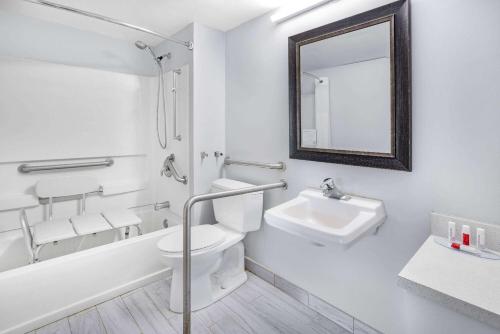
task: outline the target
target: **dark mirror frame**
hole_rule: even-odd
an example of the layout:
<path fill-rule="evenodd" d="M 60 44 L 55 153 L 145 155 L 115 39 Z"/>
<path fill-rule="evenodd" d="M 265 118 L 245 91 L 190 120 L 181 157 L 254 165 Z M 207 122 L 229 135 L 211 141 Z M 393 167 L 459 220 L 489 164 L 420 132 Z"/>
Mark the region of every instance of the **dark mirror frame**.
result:
<path fill-rule="evenodd" d="M 336 163 L 407 171 L 411 171 L 411 58 L 410 35 L 410 9 L 408 0 L 402 0 L 335 22 L 289 37 L 288 43 L 289 63 L 289 105 L 290 127 L 289 142 L 290 158 L 297 159 Z M 344 153 L 332 150 L 301 147 L 300 84 L 300 46 L 364 27 L 378 21 L 393 21 L 393 28 L 391 36 L 393 73 L 391 77 L 393 114 L 392 120 L 394 153 L 390 155 L 380 155 L 363 152 L 352 152 Z"/>

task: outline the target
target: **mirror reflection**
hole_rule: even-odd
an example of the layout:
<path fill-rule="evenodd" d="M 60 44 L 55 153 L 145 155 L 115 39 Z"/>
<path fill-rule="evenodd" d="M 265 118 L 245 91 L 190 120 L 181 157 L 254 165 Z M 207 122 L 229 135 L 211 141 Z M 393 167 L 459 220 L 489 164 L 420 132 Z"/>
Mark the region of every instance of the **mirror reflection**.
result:
<path fill-rule="evenodd" d="M 306 148 L 380 155 L 393 155 L 394 149 L 392 91 L 391 79 L 392 75 L 391 46 L 391 22 L 387 21 L 334 36 L 300 46 L 300 67 L 298 73 L 300 77 L 300 121 L 301 147 Z"/>

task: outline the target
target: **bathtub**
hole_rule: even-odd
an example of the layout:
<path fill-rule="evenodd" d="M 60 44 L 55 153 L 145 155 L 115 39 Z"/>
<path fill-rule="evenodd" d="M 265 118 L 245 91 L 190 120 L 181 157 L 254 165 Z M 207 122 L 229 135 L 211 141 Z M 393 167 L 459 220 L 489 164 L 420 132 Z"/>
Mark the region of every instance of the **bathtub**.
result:
<path fill-rule="evenodd" d="M 25 333 L 62 318 L 110 299 L 158 279 L 168 276 L 170 272 L 160 261 L 160 256 L 156 246 L 157 241 L 165 234 L 165 229 L 143 235 L 56 258 L 0 273 L 0 334 L 9 333 Z"/>

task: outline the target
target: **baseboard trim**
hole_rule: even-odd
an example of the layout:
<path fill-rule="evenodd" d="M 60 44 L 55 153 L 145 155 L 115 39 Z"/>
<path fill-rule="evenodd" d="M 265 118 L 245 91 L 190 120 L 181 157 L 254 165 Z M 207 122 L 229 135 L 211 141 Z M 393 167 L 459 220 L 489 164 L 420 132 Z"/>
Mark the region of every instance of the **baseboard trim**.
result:
<path fill-rule="evenodd" d="M 351 333 L 358 334 L 382 334 L 382 333 L 357 319 L 333 305 L 327 302 L 280 276 L 276 274 L 270 269 L 260 264 L 249 257 L 245 257 L 245 269 L 282 291 L 286 294 L 302 303 L 345 329 Z"/>

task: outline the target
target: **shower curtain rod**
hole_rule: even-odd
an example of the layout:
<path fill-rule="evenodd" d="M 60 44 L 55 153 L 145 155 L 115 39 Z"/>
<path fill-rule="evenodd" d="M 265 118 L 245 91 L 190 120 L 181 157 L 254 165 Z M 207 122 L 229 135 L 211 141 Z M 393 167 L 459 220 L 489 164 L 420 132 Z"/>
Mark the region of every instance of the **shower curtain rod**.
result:
<path fill-rule="evenodd" d="M 192 41 L 184 41 L 169 37 L 163 35 L 154 31 L 138 26 L 134 25 L 121 21 L 105 16 L 71 7 L 44 0 L 24 0 L 24 1 L 46 6 L 85 16 L 122 26 L 143 32 L 147 33 L 178 44 L 183 45 L 190 50 L 194 49 Z"/>
<path fill-rule="evenodd" d="M 321 78 L 311 73 L 303 71 L 302 73 L 307 76 L 311 77 L 321 82 L 324 81 Z"/>

